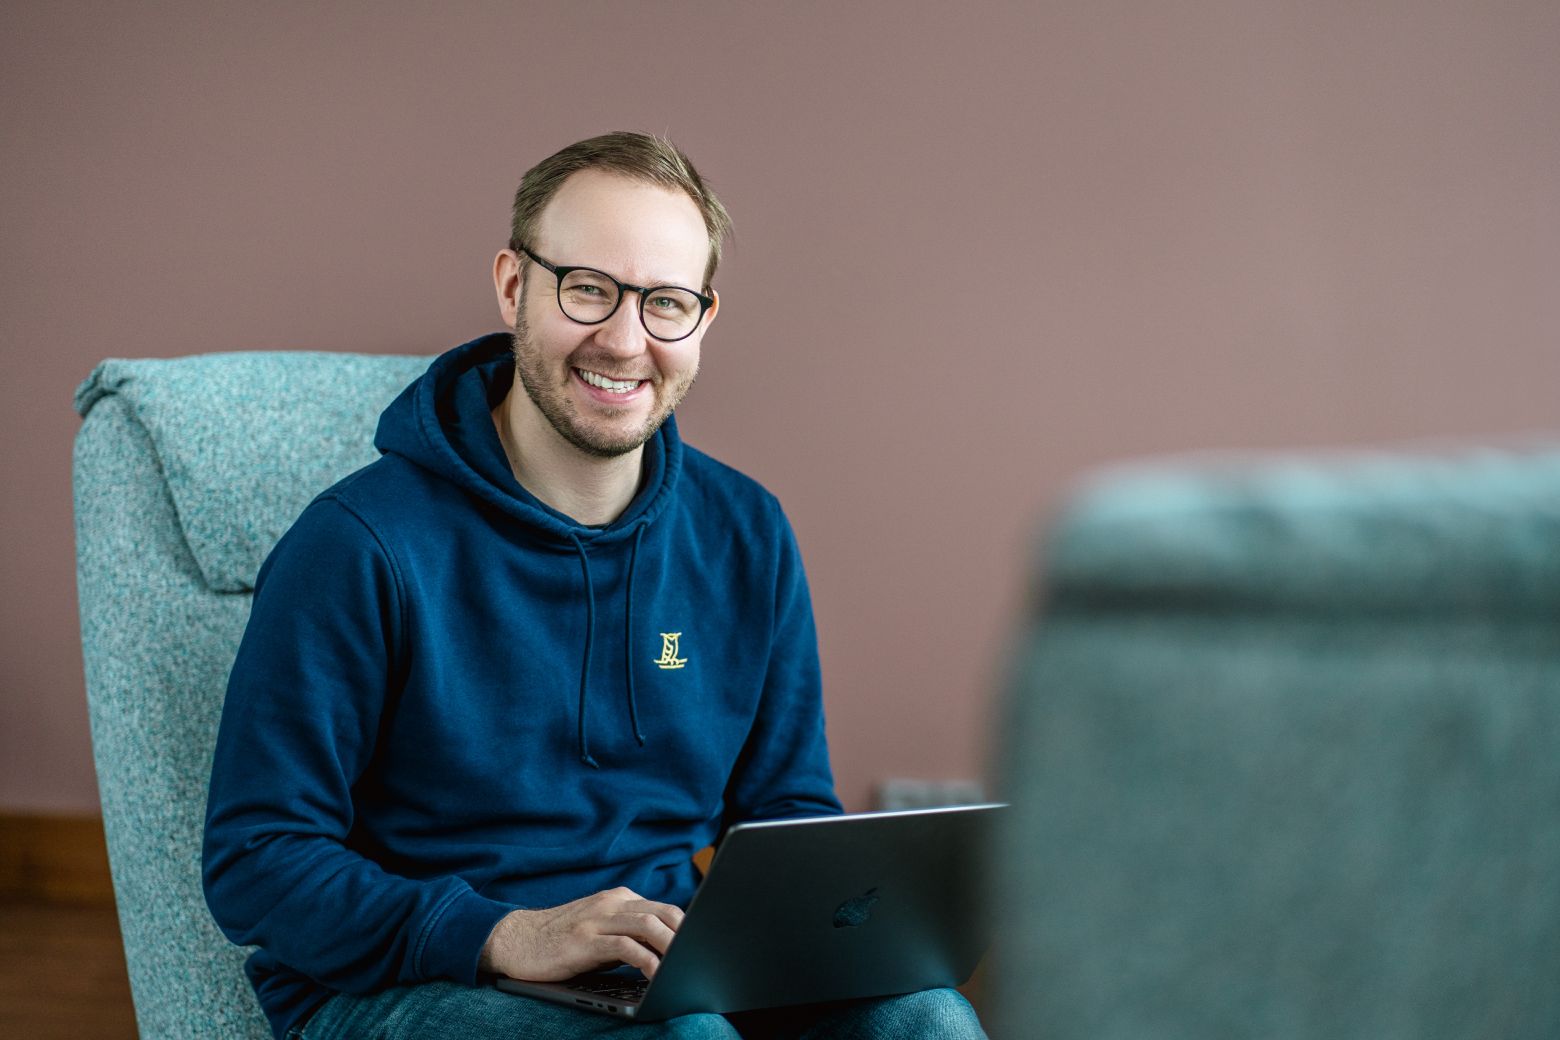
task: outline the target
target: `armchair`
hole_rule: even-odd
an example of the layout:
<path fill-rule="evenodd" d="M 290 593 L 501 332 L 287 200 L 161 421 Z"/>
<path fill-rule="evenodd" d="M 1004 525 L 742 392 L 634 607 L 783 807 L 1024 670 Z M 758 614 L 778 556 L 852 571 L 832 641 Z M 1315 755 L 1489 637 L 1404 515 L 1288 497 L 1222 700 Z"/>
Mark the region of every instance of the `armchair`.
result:
<path fill-rule="evenodd" d="M 226 681 L 249 611 L 254 576 L 273 545 L 315 494 L 375 457 L 372 440 L 378 413 L 429 363 L 429 358 L 311 353 L 234 353 L 161 360 L 107 360 L 77 390 L 75 404 L 84 421 L 74 447 L 74 487 L 80 609 L 90 722 L 111 869 L 140 1034 L 144 1039 L 270 1036 L 241 968 L 245 952 L 230 945 L 213 924 L 202 896 L 200 855 L 207 783 Z"/>

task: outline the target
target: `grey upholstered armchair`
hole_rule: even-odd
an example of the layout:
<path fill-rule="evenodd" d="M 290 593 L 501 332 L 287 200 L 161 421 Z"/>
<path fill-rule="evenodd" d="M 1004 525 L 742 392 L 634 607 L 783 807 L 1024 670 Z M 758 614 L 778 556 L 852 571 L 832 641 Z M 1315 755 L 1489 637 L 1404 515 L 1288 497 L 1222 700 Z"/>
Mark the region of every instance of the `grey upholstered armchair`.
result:
<path fill-rule="evenodd" d="M 1560 1037 L 1560 444 L 1515 449 L 1162 463 L 1107 475 L 1080 492 L 1052 530 L 1037 579 L 1043 599 L 1024 631 L 1004 720 L 1004 793 L 1015 805 L 997 869 L 1009 941 L 996 963 L 997 1035 L 1076 1040 L 1532 1038 Z"/>
<path fill-rule="evenodd" d="M 200 847 L 210 760 L 228 673 L 249 611 L 253 578 L 269 550 L 315 493 L 374 458 L 372 439 L 379 411 L 428 364 L 428 358 L 291 353 L 239 353 L 166 360 L 108 360 L 77 390 L 76 407 L 85 420 L 76 442 L 74 468 L 80 610 L 92 734 L 112 873 L 140 1034 L 144 1039 L 269 1036 L 242 970 L 244 952 L 229 945 L 211 921 L 201 892 Z"/>

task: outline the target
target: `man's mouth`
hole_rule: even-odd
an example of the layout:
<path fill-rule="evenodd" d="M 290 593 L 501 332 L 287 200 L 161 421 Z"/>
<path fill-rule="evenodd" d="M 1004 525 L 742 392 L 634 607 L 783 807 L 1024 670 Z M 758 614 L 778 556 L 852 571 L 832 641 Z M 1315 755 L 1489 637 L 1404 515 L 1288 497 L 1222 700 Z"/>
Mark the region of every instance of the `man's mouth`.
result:
<path fill-rule="evenodd" d="M 590 385 L 611 393 L 627 394 L 638 388 L 643 381 L 614 379 L 598 373 L 575 367 L 574 372 L 585 382 Z"/>

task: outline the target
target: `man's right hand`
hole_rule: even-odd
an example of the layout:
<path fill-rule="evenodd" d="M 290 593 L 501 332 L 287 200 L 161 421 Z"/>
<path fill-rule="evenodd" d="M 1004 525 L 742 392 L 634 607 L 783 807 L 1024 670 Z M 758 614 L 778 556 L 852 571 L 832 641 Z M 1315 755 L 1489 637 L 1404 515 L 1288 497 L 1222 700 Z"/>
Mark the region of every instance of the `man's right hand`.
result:
<path fill-rule="evenodd" d="M 549 909 L 512 911 L 498 923 L 483 947 L 479 964 L 483 971 L 531 981 L 561 981 L 580 973 L 625 963 L 637 968 L 648 977 L 654 974 L 684 916 L 677 906 L 646 900 L 624 886 Z"/>

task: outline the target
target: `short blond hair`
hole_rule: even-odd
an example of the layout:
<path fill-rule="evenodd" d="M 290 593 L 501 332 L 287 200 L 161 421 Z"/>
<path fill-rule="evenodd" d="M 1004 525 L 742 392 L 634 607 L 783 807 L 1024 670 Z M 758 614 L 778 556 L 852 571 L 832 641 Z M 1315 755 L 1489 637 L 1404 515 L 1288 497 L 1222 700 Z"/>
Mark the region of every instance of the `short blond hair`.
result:
<path fill-rule="evenodd" d="M 586 168 L 606 170 L 687 194 L 698 207 L 708 233 L 710 248 L 704 275 L 703 291 L 708 292 L 721 257 L 723 241 L 732 231 L 732 221 L 723 204 L 706 184 L 686 155 L 667 138 L 631 131 L 618 131 L 576 142 L 541 161 L 525 173 L 514 197 L 509 247 L 515 251 L 534 246 L 534 236 L 542 212 L 568 177 Z"/>

